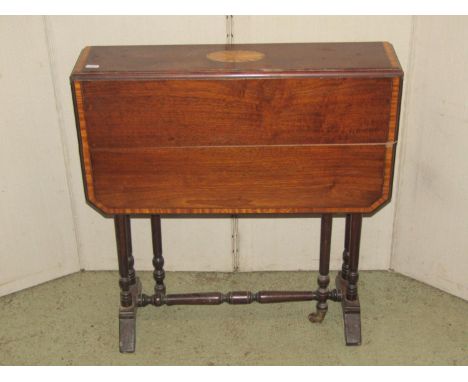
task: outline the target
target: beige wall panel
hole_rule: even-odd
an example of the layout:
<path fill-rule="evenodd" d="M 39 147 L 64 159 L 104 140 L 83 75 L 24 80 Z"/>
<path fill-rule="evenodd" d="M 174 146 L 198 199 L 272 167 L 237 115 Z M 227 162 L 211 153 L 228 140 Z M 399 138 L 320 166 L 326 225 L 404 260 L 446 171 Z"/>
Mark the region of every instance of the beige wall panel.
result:
<path fill-rule="evenodd" d="M 47 17 L 47 28 L 52 54 L 53 70 L 63 131 L 66 141 L 66 149 L 73 200 L 73 210 L 76 222 L 80 256 L 83 268 L 91 270 L 104 269 L 116 269 L 117 263 L 112 219 L 104 218 L 85 204 L 72 103 L 68 77 L 81 49 L 88 45 L 179 44 L 225 43 L 225 16 L 159 16 L 143 17 L 139 16 L 55 17 Z M 229 219 L 166 219 L 162 223 L 164 251 L 168 270 L 211 270 L 228 271 L 232 269 L 231 248 L 231 228 Z M 152 269 L 151 261 L 152 251 L 148 219 L 133 219 L 134 252 L 137 269 Z"/>
<path fill-rule="evenodd" d="M 244 218 L 239 221 L 239 256 L 240 270 L 245 271 L 270 270 L 318 270 L 320 242 L 320 219 L 316 217 L 308 218 Z M 389 268 L 392 234 L 391 230 L 387 229 L 386 224 L 392 224 L 394 209 L 387 206 L 371 217 L 364 217 L 362 231 L 360 269 L 372 270 Z M 340 269 L 344 242 L 344 229 L 345 221 L 344 217 L 335 217 L 333 221 L 330 269 Z"/>
<path fill-rule="evenodd" d="M 368 16 L 234 16 L 234 43 L 304 42 L 373 41 L 388 41 L 393 44 L 405 72 L 408 68 L 412 21 L 412 17 Z M 240 270 L 318 269 L 320 224 L 319 219 L 259 219 L 239 220 L 240 240 Z M 360 269 L 388 269 L 390 263 L 393 229 L 395 199 L 398 174 L 395 174 L 394 189 L 392 202 L 372 216 L 364 218 L 361 245 Z M 334 219 L 331 267 L 337 270 L 341 265 L 341 256 L 344 237 L 344 218 Z M 404 126 L 400 125 L 400 131 L 404 131 Z"/>
<path fill-rule="evenodd" d="M 0 63 L 0 127 L 1 131 L 0 150 L 0 296 L 79 270 L 78 257 L 67 181 L 48 55 L 43 19 L 39 17 L 5 17 L 0 17 L 0 40 L 1 44 Z"/>
<path fill-rule="evenodd" d="M 397 205 L 396 226 L 392 267 L 398 271 L 468 300 L 468 108 L 468 17 L 417 17 L 415 23 L 413 59 L 409 90 L 402 162 L 399 197 Z"/>

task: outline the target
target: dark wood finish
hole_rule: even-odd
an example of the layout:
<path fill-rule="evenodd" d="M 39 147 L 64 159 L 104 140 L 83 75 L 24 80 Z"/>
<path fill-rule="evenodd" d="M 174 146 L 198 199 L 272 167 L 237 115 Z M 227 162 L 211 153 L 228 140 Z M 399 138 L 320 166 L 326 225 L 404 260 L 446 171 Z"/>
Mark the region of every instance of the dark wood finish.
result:
<path fill-rule="evenodd" d="M 359 260 L 360 240 L 361 233 L 362 215 L 360 214 L 351 214 L 350 223 L 350 230 L 349 253 L 349 265 L 348 282 L 346 298 L 352 301 L 357 299 L 358 264 Z"/>
<path fill-rule="evenodd" d="M 351 215 L 347 213 L 345 223 L 345 238 L 344 242 L 343 261 L 341 273 L 342 278 L 345 280 L 349 279 L 348 278 L 349 266 L 349 254 L 350 232 L 350 225 Z"/>
<path fill-rule="evenodd" d="M 135 351 L 136 337 L 136 314 L 139 300 L 142 292 L 142 288 L 140 280 L 137 277 L 134 284 L 130 286 L 130 290 L 132 297 L 132 304 L 128 307 L 121 306 L 119 310 L 119 350 L 123 353 L 131 353 Z"/>
<path fill-rule="evenodd" d="M 256 301 L 263 304 L 274 303 L 290 302 L 303 301 L 312 301 L 317 299 L 318 295 L 317 291 L 260 291 L 256 293 Z"/>
<path fill-rule="evenodd" d="M 121 352 L 134 352 L 137 307 L 187 304 L 207 305 L 317 301 L 316 312 L 308 316 L 312 322 L 322 322 L 328 309 L 328 300 L 341 301 L 347 346 L 361 344 L 360 305 L 357 286 L 362 214 L 373 212 L 390 199 L 401 97 L 403 73 L 392 46 L 385 43 L 258 44 L 177 46 L 88 47 L 82 51 L 71 76 L 71 80 L 86 197 L 88 202 L 102 212 L 114 215 L 121 287 L 119 316 Z M 166 294 L 160 214 L 251 214 L 255 213 L 322 213 L 318 289 L 314 291 L 248 291 Z M 140 281 L 135 275 L 129 214 L 151 215 L 155 288 L 153 296 L 142 294 Z M 329 272 L 332 219 L 334 213 L 347 214 L 342 269 L 336 280 L 336 289 L 329 290 Z"/>
<path fill-rule="evenodd" d="M 81 85 L 88 143 L 91 151 L 99 149 L 172 147 L 279 145 L 335 144 L 356 143 L 387 143 L 389 134 L 389 120 L 393 87 L 393 78 L 331 78 L 325 81 L 321 78 L 293 79 L 188 80 L 128 81 L 83 81 Z"/>
<path fill-rule="evenodd" d="M 253 293 L 248 291 L 237 291 L 224 294 L 218 292 L 214 293 L 183 294 L 177 295 L 166 295 L 166 305 L 193 304 L 219 304 L 223 303 L 236 304 L 249 304 L 255 301 L 262 303 L 274 303 L 283 302 L 304 301 L 308 301 L 317 299 L 317 293 L 312 291 L 261 291 L 257 293 Z"/>
<path fill-rule="evenodd" d="M 114 218 L 118 258 L 119 270 L 120 278 L 119 283 L 121 290 L 120 298 L 119 321 L 119 348 L 122 353 L 135 352 L 136 313 L 139 297 L 141 293 L 141 283 L 135 275 L 133 267 L 133 257 L 131 253 L 132 252 L 130 218 L 128 215 L 116 215 Z"/>
<path fill-rule="evenodd" d="M 338 292 L 341 297 L 340 302 L 341 300 L 344 325 L 345 339 L 346 345 L 350 346 L 361 345 L 361 328 L 360 305 L 358 296 L 355 300 L 348 300 L 346 297 L 348 284 L 347 280 L 343 279 L 341 273 L 339 273 L 336 278 L 336 287 Z"/>
<path fill-rule="evenodd" d="M 134 261 L 132 245 L 131 232 L 131 221 L 129 217 L 128 219 L 124 219 L 124 222 L 126 230 L 126 241 L 125 239 L 127 246 L 128 268 L 128 276 L 130 284 L 130 285 L 134 285 L 136 282 L 136 275 L 134 267 Z"/>
<path fill-rule="evenodd" d="M 292 43 L 270 44 L 196 45 L 138 46 L 98 46 L 88 47 L 83 50 L 72 74 L 74 80 L 91 80 L 115 78 L 138 79 L 157 79 L 222 78 L 228 76 L 249 77 L 277 77 L 308 76 L 313 75 L 326 77 L 349 75 L 376 77 L 401 75 L 402 71 L 392 45 L 386 42 L 364 42 L 362 43 Z M 208 59 L 207 55 L 221 50 L 232 51 L 238 50 L 259 52 L 265 54 L 262 60 L 240 62 L 219 62 Z M 85 67 L 91 64 L 95 67 Z"/>
<path fill-rule="evenodd" d="M 241 62 L 215 62 L 206 57 L 224 46 L 176 47 L 92 47 L 83 52 L 71 77 L 80 136 L 83 169 L 88 201 L 105 214 L 166 214 L 209 213 L 230 214 L 253 213 L 291 213 L 372 212 L 388 200 L 390 196 L 402 77 L 402 72 L 391 46 L 385 43 L 344 44 L 266 44 L 249 46 L 265 56 L 260 60 Z M 248 45 L 230 47 L 230 52 L 246 52 Z M 85 68 L 91 64 L 100 68 Z"/>
<path fill-rule="evenodd" d="M 323 146 L 276 146 L 204 148 L 199 147 L 97 150 L 92 154 L 94 185 L 93 197 L 99 201 L 98 207 L 107 212 L 144 213 L 155 211 L 159 213 L 240 213 L 303 212 L 371 210 L 386 200 L 388 187 L 384 178 L 389 169 L 386 165 L 388 157 L 392 155 L 392 148 L 381 145 L 329 145 Z"/>
<path fill-rule="evenodd" d="M 342 307 L 344 323 L 346 345 L 361 345 L 361 328 L 360 305 L 357 288 L 358 276 L 358 269 L 362 218 L 362 214 L 350 214 L 346 216 L 345 241 L 345 248 L 343 254 L 343 265 L 342 270 L 338 275 L 336 279 L 336 287 L 342 297 Z"/>
<path fill-rule="evenodd" d="M 130 291 L 131 281 L 129 271 L 129 239 L 129 215 L 117 215 L 114 219 L 115 227 L 119 270 L 120 278 L 119 283 L 121 290 L 120 298 L 122 307 L 128 307 L 132 305 L 132 296 Z"/>
<path fill-rule="evenodd" d="M 156 306 L 167 305 L 218 305 L 224 303 L 235 304 L 249 304 L 253 302 L 266 303 L 276 303 L 287 302 L 308 301 L 317 300 L 319 294 L 315 291 L 261 291 L 254 293 L 247 291 L 235 291 L 224 294 L 220 292 L 195 293 L 177 294 L 169 294 L 164 296 L 156 295 L 151 296 L 143 295 L 142 300 L 142 305 L 152 304 Z"/>
<path fill-rule="evenodd" d="M 162 245 L 161 224 L 161 220 L 159 215 L 152 215 L 151 218 L 152 243 L 153 247 L 153 266 L 154 268 L 153 277 L 155 281 L 155 285 L 154 290 L 156 294 L 164 295 L 166 292 L 166 288 L 164 284 L 165 273 L 164 268 L 164 259 L 162 253 Z"/>
<path fill-rule="evenodd" d="M 317 281 L 319 286 L 318 293 L 318 300 L 316 308 L 316 312 L 309 315 L 309 320 L 312 322 L 322 322 L 327 312 L 328 308 L 327 300 L 329 292 L 328 287 L 330 280 L 329 273 L 331 241 L 332 229 L 332 214 L 323 214 L 321 220 L 320 256 L 319 269 L 319 275 Z"/>
<path fill-rule="evenodd" d="M 157 306 L 168 305 L 218 305 L 223 303 L 236 304 L 249 304 L 253 302 L 257 302 L 262 304 L 290 302 L 309 301 L 317 300 L 323 297 L 320 291 L 261 291 L 254 293 L 247 291 L 237 291 L 224 294 L 220 292 L 192 293 L 174 294 L 163 295 L 161 294 L 155 294 L 150 296 L 142 294 L 139 299 L 139 306 L 146 306 L 150 304 Z M 334 301 L 341 301 L 342 296 L 340 290 L 335 289 L 326 291 L 325 298 Z"/>

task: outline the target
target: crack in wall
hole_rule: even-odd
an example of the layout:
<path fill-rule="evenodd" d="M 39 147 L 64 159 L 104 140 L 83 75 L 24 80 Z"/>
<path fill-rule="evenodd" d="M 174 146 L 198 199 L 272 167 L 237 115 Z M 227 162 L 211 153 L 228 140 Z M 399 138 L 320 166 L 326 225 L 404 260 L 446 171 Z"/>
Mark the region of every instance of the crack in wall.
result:
<path fill-rule="evenodd" d="M 237 272 L 240 266 L 239 253 L 239 240 L 238 217 L 235 215 L 231 215 L 231 245 L 232 267 L 232 271 Z M 233 31 L 234 20 L 233 15 L 226 15 L 226 45 L 232 45 L 234 40 L 234 29 Z"/>

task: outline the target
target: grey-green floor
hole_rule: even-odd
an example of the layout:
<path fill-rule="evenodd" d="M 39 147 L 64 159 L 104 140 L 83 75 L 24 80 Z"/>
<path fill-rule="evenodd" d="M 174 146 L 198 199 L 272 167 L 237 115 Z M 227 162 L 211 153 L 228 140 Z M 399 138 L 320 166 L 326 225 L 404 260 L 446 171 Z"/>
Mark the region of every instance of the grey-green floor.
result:
<path fill-rule="evenodd" d="M 95 365 L 307 365 L 415 365 L 468 365 L 468 302 L 398 274 L 387 272 L 361 272 L 359 285 L 362 310 L 363 344 L 359 347 L 344 346 L 343 327 L 340 304 L 331 302 L 328 315 L 322 324 L 312 324 L 306 319 L 316 303 L 306 302 L 264 305 L 257 304 L 245 305 L 149 307 L 139 310 L 137 324 L 137 351 L 133 354 L 119 354 L 118 349 L 118 276 L 116 272 L 86 272 L 74 274 L 0 299 L 0 365 Z M 215 291 L 277 289 L 308 289 L 311 285 L 315 288 L 316 273 L 297 272 L 238 273 L 234 274 L 214 273 L 168 273 L 166 277 L 168 292 Z M 153 285 L 150 272 L 140 272 L 145 292 L 151 292 Z"/>

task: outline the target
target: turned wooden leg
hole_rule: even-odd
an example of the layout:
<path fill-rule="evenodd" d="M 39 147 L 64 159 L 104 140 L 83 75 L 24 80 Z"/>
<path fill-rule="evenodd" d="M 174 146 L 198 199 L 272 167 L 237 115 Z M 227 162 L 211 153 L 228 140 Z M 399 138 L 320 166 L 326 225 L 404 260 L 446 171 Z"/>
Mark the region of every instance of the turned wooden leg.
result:
<path fill-rule="evenodd" d="M 137 281 L 136 275 L 134 267 L 134 260 L 132 247 L 131 230 L 131 222 L 130 218 L 124 220 L 124 223 L 126 231 L 126 241 L 125 239 L 127 246 L 128 268 L 128 277 L 130 282 L 130 286 L 135 285 Z"/>
<path fill-rule="evenodd" d="M 141 287 L 135 276 L 133 268 L 133 258 L 130 259 L 131 250 L 130 223 L 130 217 L 127 215 L 116 215 L 114 218 L 115 227 L 119 269 L 120 278 L 119 283 L 121 291 L 120 296 L 119 323 L 119 347 L 121 352 L 135 352 L 135 340 L 136 318 L 137 296 L 140 292 Z M 133 270 L 133 278 L 132 278 L 130 270 Z"/>
<path fill-rule="evenodd" d="M 342 296 L 342 303 L 345 331 L 346 345 L 357 345 L 361 344 L 361 331 L 360 308 L 357 286 L 360 242 L 362 219 L 362 214 L 351 214 L 347 223 L 347 227 L 349 223 L 349 238 L 347 242 L 349 253 L 349 266 L 346 278 L 341 274 L 336 277 L 337 289 L 341 290 Z M 345 244 L 345 252 L 346 250 L 346 242 Z"/>
<path fill-rule="evenodd" d="M 155 288 L 154 286 L 155 295 L 164 296 L 166 292 L 166 288 L 164 284 L 165 273 L 164 268 L 164 259 L 162 253 L 161 221 L 160 216 L 158 215 L 152 215 L 151 218 L 152 240 L 153 246 L 153 261 L 154 270 L 153 275 L 155 282 Z"/>
<path fill-rule="evenodd" d="M 343 261 L 341 273 L 341 277 L 345 280 L 349 279 L 348 278 L 349 268 L 349 254 L 350 232 L 350 226 L 351 216 L 352 215 L 348 214 L 346 215 L 345 232 L 344 250 L 343 253 Z"/>
<path fill-rule="evenodd" d="M 351 225 L 350 240 L 350 245 L 348 282 L 347 291 L 346 295 L 347 299 L 353 301 L 357 299 L 358 294 L 357 290 L 358 272 L 359 255 L 362 218 L 362 214 L 354 214 L 351 216 L 350 227 Z"/>
<path fill-rule="evenodd" d="M 330 279 L 329 278 L 330 251 L 332 227 L 332 214 L 323 214 L 321 220 L 321 228 L 320 251 L 320 260 L 318 282 L 319 287 L 318 292 L 318 301 L 316 307 L 316 312 L 309 315 L 309 320 L 312 322 L 322 322 L 327 312 L 328 308 L 327 300 L 329 295 L 328 287 Z"/>

